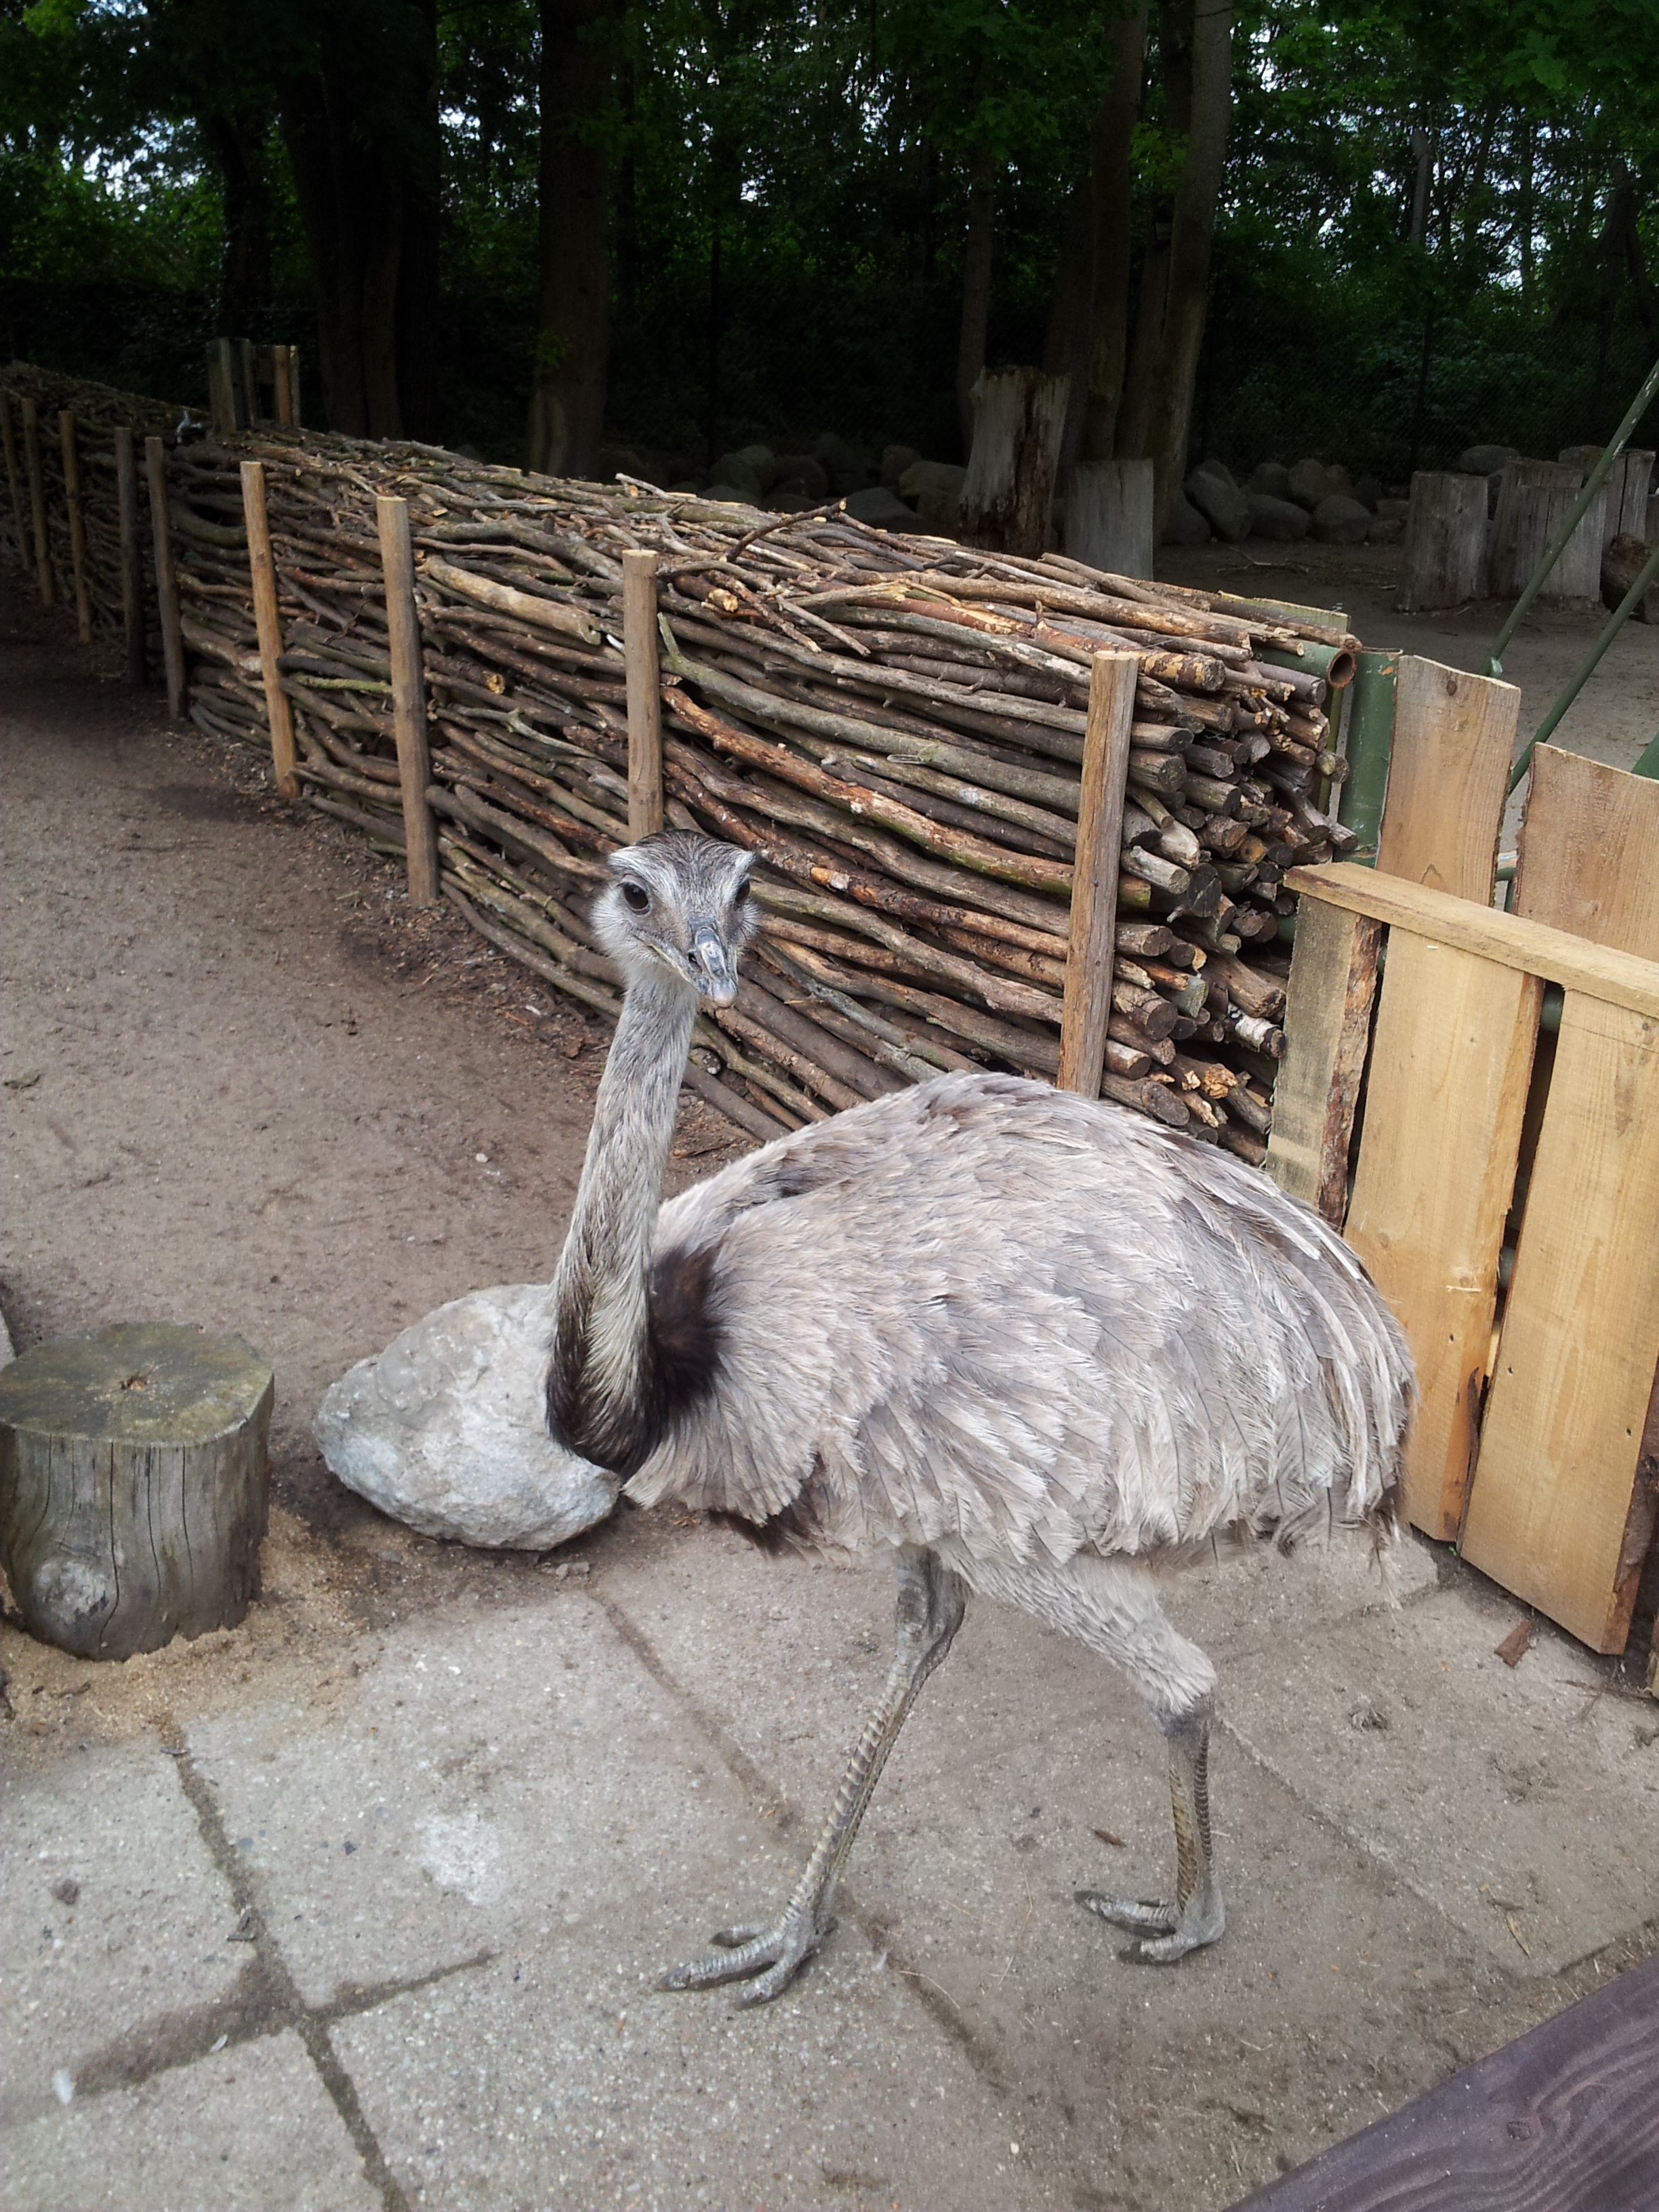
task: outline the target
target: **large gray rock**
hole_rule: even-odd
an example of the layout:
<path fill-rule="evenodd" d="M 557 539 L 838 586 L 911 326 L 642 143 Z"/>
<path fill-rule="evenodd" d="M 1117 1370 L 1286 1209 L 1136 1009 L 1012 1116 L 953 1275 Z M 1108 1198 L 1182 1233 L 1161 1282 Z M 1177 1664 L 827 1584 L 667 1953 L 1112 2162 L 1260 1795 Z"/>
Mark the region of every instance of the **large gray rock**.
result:
<path fill-rule="evenodd" d="M 1312 513 L 1312 532 L 1316 538 L 1327 544 L 1353 544 L 1364 542 L 1373 520 L 1369 510 L 1355 500 L 1341 495 L 1330 495 L 1321 500 Z"/>
<path fill-rule="evenodd" d="M 735 458 L 747 467 L 758 479 L 763 491 L 769 489 L 776 478 L 776 460 L 772 450 L 763 443 L 756 442 L 737 450 Z"/>
<path fill-rule="evenodd" d="M 1330 496 L 1346 494 L 1348 488 L 1346 471 L 1341 472 L 1342 480 L 1339 483 L 1333 481 L 1334 471 L 1317 459 L 1305 459 L 1292 465 L 1288 473 L 1287 495 L 1311 513 L 1322 501 Z"/>
<path fill-rule="evenodd" d="M 720 479 L 710 483 L 700 496 L 712 502 L 755 507 L 758 507 L 763 495 L 749 488 Z"/>
<path fill-rule="evenodd" d="M 1289 498 L 1289 470 L 1282 462 L 1267 460 L 1259 464 L 1252 472 L 1245 488 L 1248 493 L 1262 495 L 1280 501 Z"/>
<path fill-rule="evenodd" d="M 1371 511 L 1376 511 L 1379 499 L 1383 495 L 1385 488 L 1381 479 L 1372 473 L 1361 477 L 1352 487 L 1352 496 Z"/>
<path fill-rule="evenodd" d="M 917 512 L 883 486 L 877 485 L 856 491 L 846 498 L 847 513 L 856 520 L 880 529 L 915 530 L 918 524 Z"/>
<path fill-rule="evenodd" d="M 899 494 L 908 499 L 919 499 L 924 492 L 940 489 L 960 495 L 968 471 L 962 465 L 917 459 L 905 471 L 896 487 Z"/>
<path fill-rule="evenodd" d="M 1601 445 L 1580 443 L 1560 449 L 1557 457 L 1559 463 L 1578 468 L 1587 476 L 1601 459 L 1604 449 Z"/>
<path fill-rule="evenodd" d="M 1190 473 L 1184 486 L 1187 498 L 1211 526 L 1216 535 L 1228 542 L 1237 543 L 1249 534 L 1250 510 L 1248 500 L 1230 480 L 1211 471 L 1206 465 Z"/>
<path fill-rule="evenodd" d="M 1248 494 L 1252 534 L 1275 542 L 1295 542 L 1306 536 L 1310 523 L 1306 509 L 1292 501 L 1258 490 Z"/>
<path fill-rule="evenodd" d="M 1167 544 L 1196 545 L 1208 543 L 1213 534 L 1209 522 L 1195 505 L 1183 494 L 1177 494 L 1172 502 L 1162 532 L 1162 541 Z"/>
<path fill-rule="evenodd" d="M 711 465 L 709 472 L 713 483 L 736 488 L 745 496 L 758 501 L 769 487 L 772 478 L 770 453 L 766 455 L 767 465 L 763 471 L 752 457 L 757 449 L 723 453 Z"/>
<path fill-rule="evenodd" d="M 777 456 L 772 489 L 775 492 L 799 491 L 814 501 L 821 502 L 827 497 L 829 490 L 828 476 L 823 464 L 813 455 L 792 453 Z"/>
<path fill-rule="evenodd" d="M 544 1392 L 554 1312 L 550 1285 L 512 1285 L 479 1291 L 442 1306 L 399 1334 L 383 1352 L 351 1367 L 325 1395 L 313 1422 L 313 1434 L 332 1473 L 379 1509 L 428 1534 L 483 1547 L 541 1550 L 563 1542 L 611 1512 L 620 1487 L 617 1477 L 563 1449 L 547 1431 Z"/>
<path fill-rule="evenodd" d="M 1409 516 L 1410 502 L 1408 498 L 1384 494 L 1376 503 L 1376 514 L 1381 519 L 1398 519 L 1403 521 Z"/>
<path fill-rule="evenodd" d="M 833 433 L 825 433 L 816 441 L 812 453 L 826 471 L 831 491 L 839 496 L 867 486 L 869 472 L 862 459 L 846 440 Z"/>
<path fill-rule="evenodd" d="M 1474 445 L 1464 450 L 1458 458 L 1456 466 L 1459 472 L 1489 476 L 1499 472 L 1509 460 L 1522 458 L 1517 449 L 1509 446 L 1488 443 Z"/>
<path fill-rule="evenodd" d="M 1215 456 L 1209 456 L 1198 465 L 1199 471 L 1215 477 L 1236 490 L 1240 489 L 1237 479 L 1224 461 Z"/>
<path fill-rule="evenodd" d="M 890 489 L 897 489 L 906 471 L 923 458 L 919 450 L 901 443 L 890 443 L 883 451 L 878 473 L 880 483 Z"/>
<path fill-rule="evenodd" d="M 1407 521 L 1401 517 L 1376 515 L 1372 517 L 1366 536 L 1366 543 L 1373 544 L 1389 544 L 1400 542 L 1403 538 Z"/>

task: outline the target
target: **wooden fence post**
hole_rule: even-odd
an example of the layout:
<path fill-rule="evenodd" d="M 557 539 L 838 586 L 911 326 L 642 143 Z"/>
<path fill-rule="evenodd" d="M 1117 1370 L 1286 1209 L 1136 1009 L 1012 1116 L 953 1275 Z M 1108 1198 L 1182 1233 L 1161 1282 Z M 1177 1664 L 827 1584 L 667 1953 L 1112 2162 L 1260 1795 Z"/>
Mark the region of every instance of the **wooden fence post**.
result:
<path fill-rule="evenodd" d="M 297 344 L 291 344 L 287 348 L 289 427 L 297 432 L 303 428 L 301 382 L 301 349 Z"/>
<path fill-rule="evenodd" d="M 1092 662 L 1062 1015 L 1058 1086 L 1093 1098 L 1100 1096 L 1112 997 L 1123 807 L 1139 655 L 1132 653 L 1099 653 Z"/>
<path fill-rule="evenodd" d="M 210 422 L 216 435 L 232 436 L 237 428 L 237 380 L 231 340 L 222 337 L 210 342 L 207 349 L 207 362 Z"/>
<path fill-rule="evenodd" d="M 19 458 L 11 414 L 9 393 L 0 389 L 0 439 L 3 442 L 16 539 L 17 553 L 20 564 L 27 562 L 27 544 Z"/>
<path fill-rule="evenodd" d="M 441 895 L 435 823 L 425 794 L 431 779 L 421 635 L 414 592 L 414 568 L 408 505 L 404 498 L 380 495 L 376 501 L 386 604 L 396 738 L 403 804 L 410 902 L 416 907 L 436 904 Z"/>
<path fill-rule="evenodd" d="M 159 619 L 161 632 L 169 718 L 176 720 L 184 716 L 186 684 L 179 597 L 171 538 L 165 447 L 160 436 L 145 439 L 146 466 L 151 507 L 152 531 Z"/>
<path fill-rule="evenodd" d="M 270 732 L 274 769 L 278 793 L 286 800 L 296 799 L 301 790 L 295 773 L 296 756 L 289 701 L 283 689 L 279 664 L 282 650 L 278 603 L 266 507 L 263 463 L 244 460 L 240 469 L 245 521 L 261 666 Z"/>
<path fill-rule="evenodd" d="M 255 349 L 252 342 L 245 338 L 238 342 L 238 360 L 246 427 L 252 428 L 259 417 L 258 392 Z"/>
<path fill-rule="evenodd" d="M 658 556 L 654 551 L 635 549 L 622 555 L 624 647 L 629 737 L 628 813 L 630 841 L 637 841 L 664 828 L 664 813 L 657 589 Z"/>
<path fill-rule="evenodd" d="M 55 603 L 55 591 L 47 533 L 38 409 L 33 399 L 25 395 L 21 401 L 25 451 L 28 478 L 36 561 L 42 604 L 49 607 Z"/>
<path fill-rule="evenodd" d="M 272 348 L 274 408 L 277 422 L 283 427 L 292 427 L 293 418 L 289 384 L 289 347 L 276 343 Z"/>
<path fill-rule="evenodd" d="M 84 514 L 79 472 L 76 418 L 71 410 L 62 410 L 58 416 L 70 539 L 71 558 L 79 639 L 83 645 L 91 641 L 91 605 L 86 574 L 86 542 Z"/>
<path fill-rule="evenodd" d="M 1517 687 L 1409 655 L 1401 656 L 1395 684 L 1395 733 L 1376 863 L 1378 870 L 1488 905 L 1492 898 L 1521 696 Z"/>
<path fill-rule="evenodd" d="M 137 480 L 132 433 L 129 426 L 117 425 L 114 433 L 118 487 L 121 582 L 127 678 L 132 684 L 143 685 L 147 675 L 141 568 L 138 551 Z"/>

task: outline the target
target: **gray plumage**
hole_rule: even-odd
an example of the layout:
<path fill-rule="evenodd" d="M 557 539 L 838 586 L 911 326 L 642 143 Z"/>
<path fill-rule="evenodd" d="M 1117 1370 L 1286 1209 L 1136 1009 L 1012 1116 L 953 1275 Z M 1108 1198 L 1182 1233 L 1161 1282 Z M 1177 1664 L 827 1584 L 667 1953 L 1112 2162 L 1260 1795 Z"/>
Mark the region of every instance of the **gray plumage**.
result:
<path fill-rule="evenodd" d="M 1143 1955 L 1171 1959 L 1220 1933 L 1223 1909 L 1209 1858 L 1204 1756 L 1213 1669 L 1163 1618 L 1150 1570 L 1228 1528 L 1289 1542 L 1343 1523 L 1388 1536 L 1413 1386 L 1404 1339 L 1353 1255 L 1317 1216 L 1234 1158 L 1117 1109 L 1002 1074 L 949 1074 L 785 1137 L 657 1209 L 697 996 L 728 1002 L 748 931 L 747 854 L 673 832 L 617 854 L 595 918 L 629 984 L 560 1273 L 550 1405 L 556 1435 L 627 1477 L 630 1498 L 721 1512 L 775 1542 L 896 1557 L 901 1577 L 899 1656 L 808 1877 L 779 1924 L 672 1978 L 680 1986 L 769 1969 L 747 1994 L 771 1996 L 822 1936 L 835 1881 L 883 1758 L 961 1616 L 963 1585 L 1032 1611 L 1127 1668 L 1170 1741 L 1180 1868 L 1175 1901 L 1084 1900 L 1143 1937 Z"/>

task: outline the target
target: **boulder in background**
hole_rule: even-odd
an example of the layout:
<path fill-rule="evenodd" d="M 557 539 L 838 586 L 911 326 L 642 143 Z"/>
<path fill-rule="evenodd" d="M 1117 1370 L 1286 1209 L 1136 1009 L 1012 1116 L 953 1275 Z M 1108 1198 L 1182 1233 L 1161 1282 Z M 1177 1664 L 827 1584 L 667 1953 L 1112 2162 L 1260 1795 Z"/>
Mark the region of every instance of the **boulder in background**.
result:
<path fill-rule="evenodd" d="M 1308 511 L 1293 501 L 1257 489 L 1249 494 L 1249 507 L 1252 534 L 1273 542 L 1291 543 L 1305 538 L 1310 526 Z"/>
<path fill-rule="evenodd" d="M 1289 468 L 1279 461 L 1266 460 L 1257 465 L 1250 476 L 1245 488 L 1249 494 L 1258 494 L 1281 501 L 1289 499 Z"/>
<path fill-rule="evenodd" d="M 1312 533 L 1322 544 L 1352 544 L 1364 542 L 1373 520 L 1369 511 L 1357 501 L 1340 494 L 1331 494 L 1322 499 L 1312 512 Z"/>
<path fill-rule="evenodd" d="M 1195 505 L 1182 494 L 1177 495 L 1172 504 L 1162 533 L 1162 543 L 1194 546 L 1208 543 L 1213 534 L 1209 522 Z"/>
<path fill-rule="evenodd" d="M 1231 543 L 1239 542 L 1249 534 L 1251 509 L 1246 498 L 1227 476 L 1212 473 L 1207 465 L 1191 472 L 1184 486 L 1187 499 L 1212 528 L 1216 535 Z"/>

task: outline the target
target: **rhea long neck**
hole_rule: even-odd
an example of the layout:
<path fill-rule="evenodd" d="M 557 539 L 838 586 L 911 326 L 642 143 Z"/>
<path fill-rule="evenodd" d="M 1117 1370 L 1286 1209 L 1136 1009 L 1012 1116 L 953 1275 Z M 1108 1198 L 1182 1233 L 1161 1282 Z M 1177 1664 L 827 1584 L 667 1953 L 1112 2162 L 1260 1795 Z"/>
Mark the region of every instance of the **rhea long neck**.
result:
<path fill-rule="evenodd" d="M 676 979 L 652 975 L 630 981 L 600 1084 L 578 1193 L 555 1282 L 555 1334 L 548 1391 L 550 1426 L 571 1449 L 624 1476 L 633 1472 L 652 1448 L 655 1390 L 648 1323 L 647 1279 L 661 1186 L 697 1008 L 695 991 Z"/>

